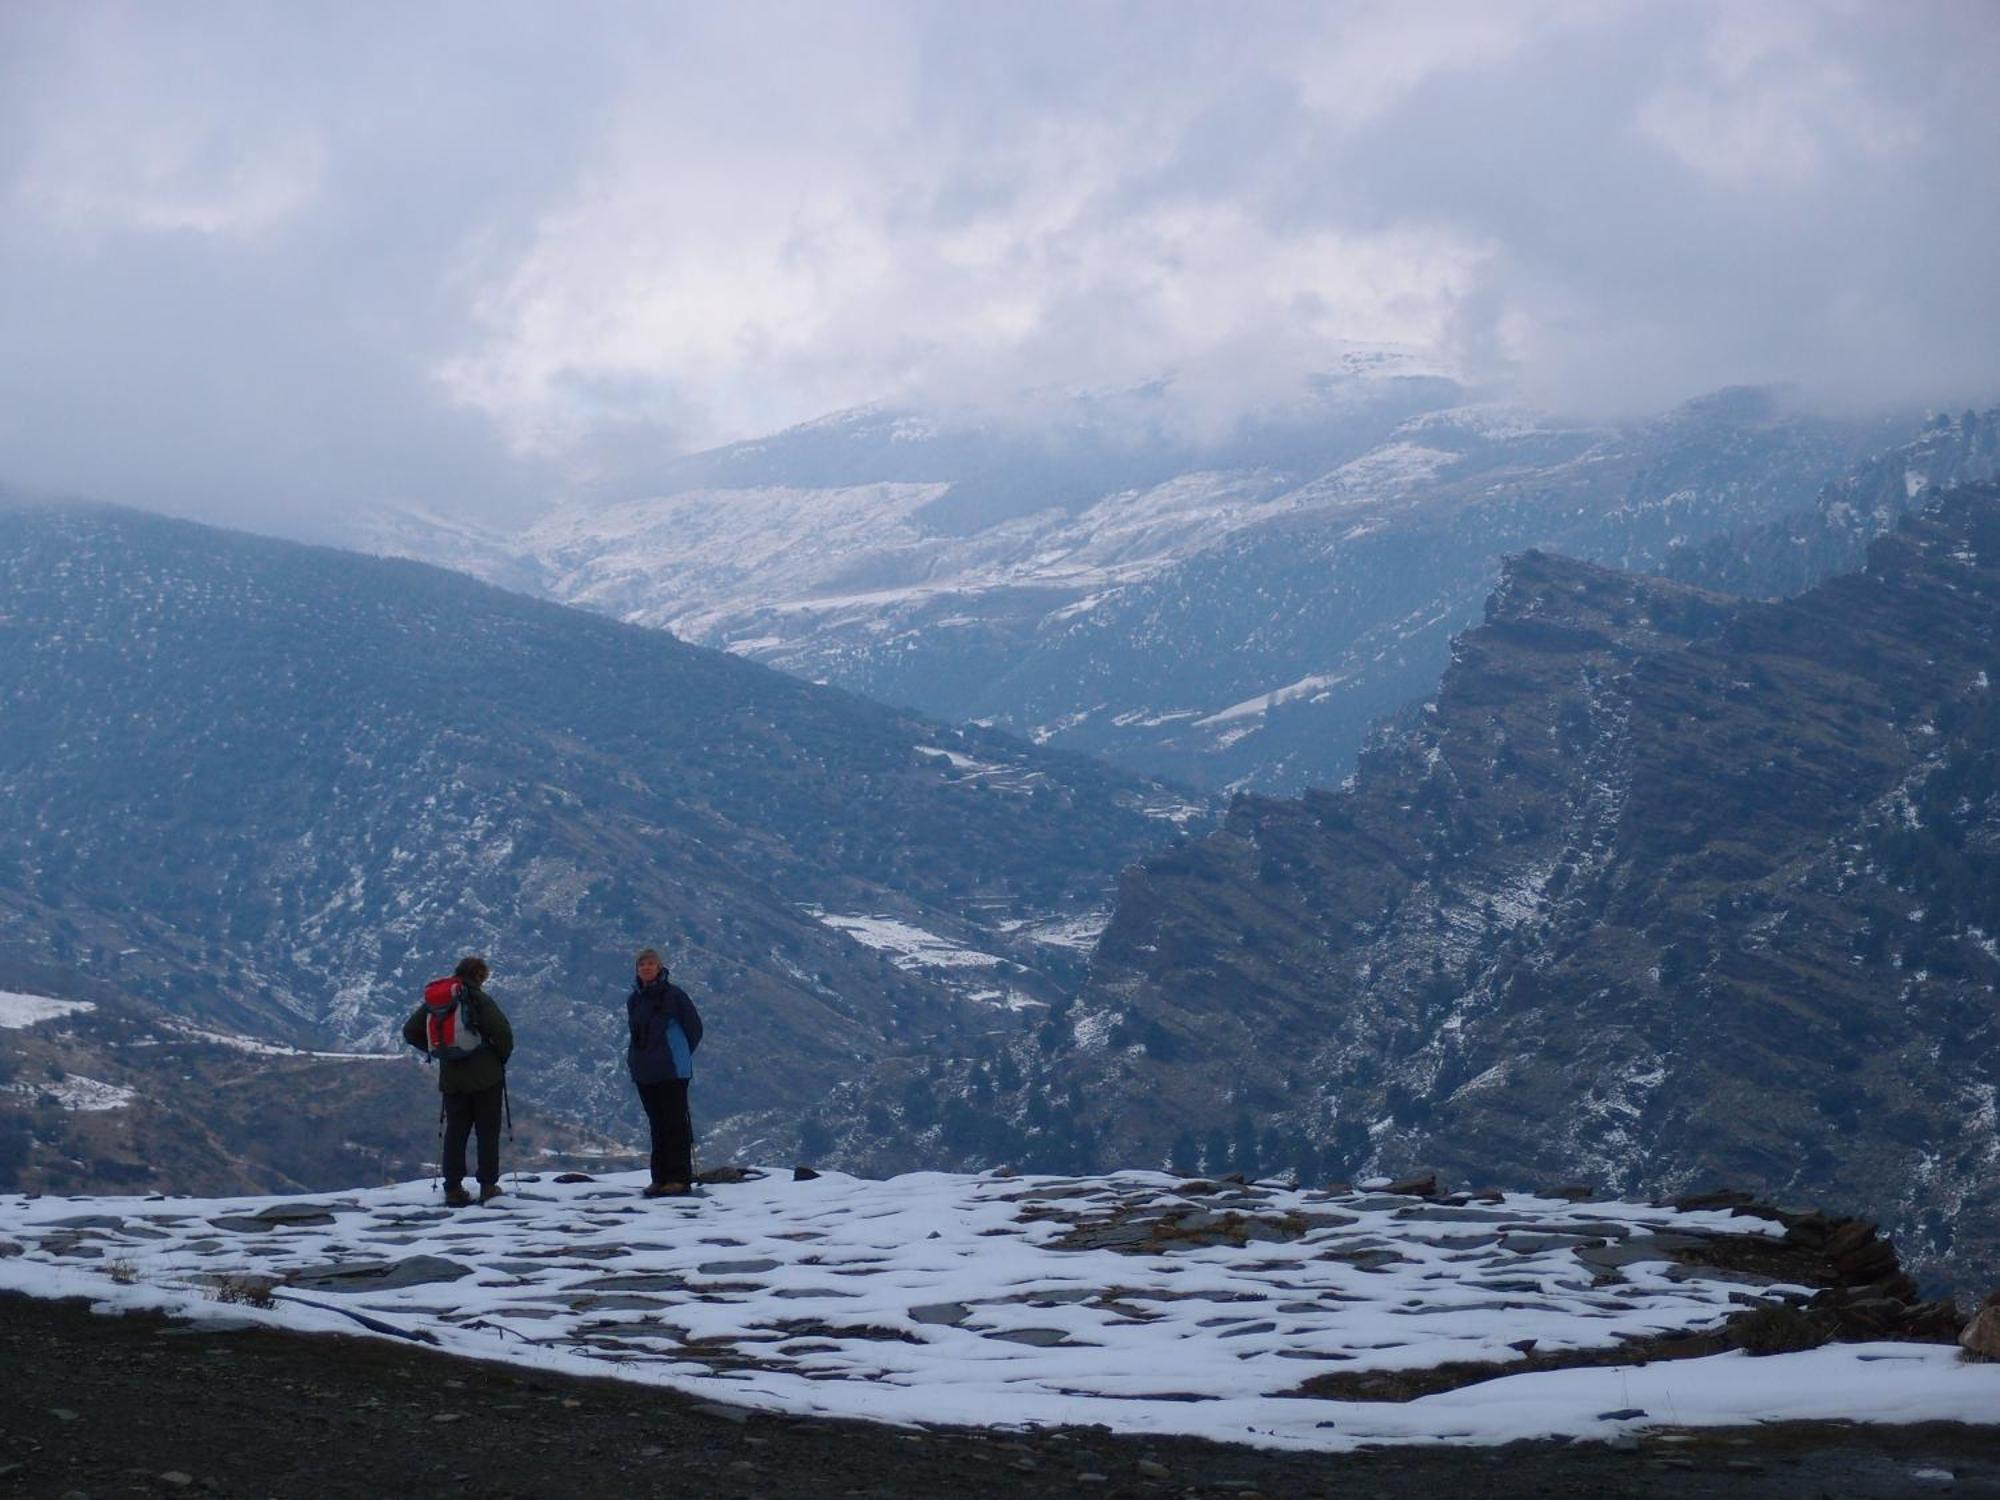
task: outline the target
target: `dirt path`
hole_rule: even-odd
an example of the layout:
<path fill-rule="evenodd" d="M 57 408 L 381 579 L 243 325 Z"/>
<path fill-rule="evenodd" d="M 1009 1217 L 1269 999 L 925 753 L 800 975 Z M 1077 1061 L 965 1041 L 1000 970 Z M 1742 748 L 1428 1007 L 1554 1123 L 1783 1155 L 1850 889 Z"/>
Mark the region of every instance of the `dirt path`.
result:
<path fill-rule="evenodd" d="M 0 1296 L 0 1497 L 161 1495 L 365 1497 L 422 1493 L 563 1500 L 578 1495 L 833 1497 L 961 1495 L 1453 1497 L 1896 1497 L 1925 1494 L 2000 1497 L 2000 1429 L 1803 1427 L 1699 1436 L 1684 1443 L 1648 1439 L 1632 1449 L 1538 1443 L 1497 1449 L 1405 1449 L 1338 1457 L 1281 1455 L 1193 1441 L 1114 1438 L 1094 1429 L 1017 1435 L 954 1430 L 908 1431 L 750 1414 L 620 1382 L 566 1378 L 466 1362 L 382 1341 L 251 1331 L 206 1334 L 155 1316 L 93 1316 L 84 1305 Z"/>

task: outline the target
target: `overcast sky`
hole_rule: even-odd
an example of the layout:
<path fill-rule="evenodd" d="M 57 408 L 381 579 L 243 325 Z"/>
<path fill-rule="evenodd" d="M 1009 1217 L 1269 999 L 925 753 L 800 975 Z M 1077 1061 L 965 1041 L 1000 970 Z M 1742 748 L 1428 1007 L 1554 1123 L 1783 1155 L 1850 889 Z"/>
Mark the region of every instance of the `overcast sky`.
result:
<path fill-rule="evenodd" d="M 1343 340 L 1408 342 L 1527 400 L 1594 416 L 1652 409 L 1731 382 L 1793 381 L 1825 401 L 1961 404 L 2000 397 L 2000 4 L 1992 0 L 1663 0 L 1659 3 L 1079 3 L 364 4 L 0 2 L 0 481 L 265 524 L 390 501 L 517 516 L 587 478 L 874 400 L 980 404 L 1025 389 L 1177 378 L 1211 421 L 1282 394 Z"/>

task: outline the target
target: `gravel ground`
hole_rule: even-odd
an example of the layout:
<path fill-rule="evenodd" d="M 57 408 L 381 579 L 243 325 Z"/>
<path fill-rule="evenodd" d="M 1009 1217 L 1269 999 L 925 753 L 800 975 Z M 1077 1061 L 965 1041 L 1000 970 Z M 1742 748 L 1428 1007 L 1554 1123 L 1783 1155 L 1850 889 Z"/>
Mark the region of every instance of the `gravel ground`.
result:
<path fill-rule="evenodd" d="M 540 1375 L 374 1340 L 250 1330 L 209 1334 L 156 1316 L 95 1316 L 85 1304 L 0 1296 L 0 1496 L 99 1497 L 144 1494 L 361 1497 L 422 1493 L 487 1497 L 656 1496 L 1155 1496 L 1528 1497 L 2000 1496 L 2000 1428 L 1804 1426 L 1647 1439 L 1627 1448 L 1537 1443 L 1494 1449 L 1412 1448 L 1338 1456 L 1286 1455 L 1193 1441 L 1116 1438 L 1094 1428 L 1017 1433 L 889 1428 L 752 1414 L 622 1382 Z"/>

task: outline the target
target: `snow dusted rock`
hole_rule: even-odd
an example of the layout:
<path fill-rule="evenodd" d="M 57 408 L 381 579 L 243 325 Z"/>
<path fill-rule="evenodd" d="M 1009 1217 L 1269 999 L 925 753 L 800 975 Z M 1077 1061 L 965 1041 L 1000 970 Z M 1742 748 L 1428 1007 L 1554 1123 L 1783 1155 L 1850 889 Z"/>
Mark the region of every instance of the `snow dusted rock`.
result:
<path fill-rule="evenodd" d="M 2000 1360 L 2000 1302 L 1989 1298 L 1989 1303 L 1974 1316 L 1959 1336 L 1959 1343 L 1968 1354 L 1983 1360 Z"/>
<path fill-rule="evenodd" d="M 1828 1343 L 1837 1305 L 1909 1320 L 1912 1309 L 1874 1288 L 1843 1288 L 1828 1256 L 1752 1205 L 1689 1209 L 1631 1202 L 1310 1191 L 1259 1183 L 1195 1183 L 1137 1171 L 1097 1179 L 917 1174 L 885 1181 L 756 1173 L 701 1200 L 636 1201 L 641 1174 L 524 1188 L 505 1214 L 439 1214 L 429 1188 L 415 1183 L 314 1200 L 0 1200 L 0 1233 L 24 1252 L 0 1263 L 0 1288 L 298 1329 L 416 1339 L 454 1354 L 675 1387 L 743 1409 L 977 1425 L 1080 1424 L 1325 1450 L 1403 1441 L 1499 1442 L 1549 1434 L 1608 1440 L 1650 1420 L 1693 1426 L 1816 1417 L 1987 1420 L 2000 1408 L 2000 1370 L 1960 1362 L 1947 1346 L 1875 1341 L 1858 1350 Z M 1739 1320 L 1755 1310 L 1801 1325 L 1767 1361 L 1732 1354 Z M 272 1299 L 216 1305 L 220 1291 L 257 1279 Z"/>

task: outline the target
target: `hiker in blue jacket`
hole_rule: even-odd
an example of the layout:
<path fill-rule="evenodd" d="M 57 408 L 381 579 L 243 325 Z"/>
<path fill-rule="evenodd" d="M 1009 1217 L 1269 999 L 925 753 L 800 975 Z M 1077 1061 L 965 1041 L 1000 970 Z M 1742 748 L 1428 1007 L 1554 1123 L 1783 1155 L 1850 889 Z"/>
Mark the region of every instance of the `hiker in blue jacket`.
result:
<path fill-rule="evenodd" d="M 691 1119 L 687 1102 L 693 1055 L 702 1038 L 703 1024 L 689 995 L 671 982 L 658 950 L 648 946 L 635 955 L 635 982 L 628 1000 L 629 1043 L 628 1066 L 651 1127 L 651 1180 L 643 1196 L 656 1197 L 687 1193 L 693 1180 Z"/>

